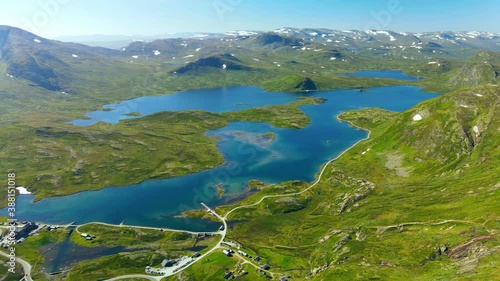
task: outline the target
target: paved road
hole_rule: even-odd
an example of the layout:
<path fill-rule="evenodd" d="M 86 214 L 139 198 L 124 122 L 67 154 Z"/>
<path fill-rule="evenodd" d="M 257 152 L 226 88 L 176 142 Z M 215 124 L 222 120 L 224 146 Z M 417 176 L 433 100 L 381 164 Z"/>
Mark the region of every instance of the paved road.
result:
<path fill-rule="evenodd" d="M 218 244 L 209 251 L 197 258 L 187 266 L 175 272 L 170 272 L 162 276 L 134 275 L 140 278 L 147 278 L 145 279 L 160 281 L 162 278 L 171 276 L 180 272 L 184 270 L 192 265 L 197 261 L 208 255 L 217 249 L 221 248 L 221 244 L 224 240 L 226 236 L 227 232 L 227 217 L 233 212 L 239 209 L 252 207 L 257 205 L 267 198 L 286 197 L 292 196 L 299 195 L 306 192 L 315 186 L 319 183 L 326 169 L 331 163 L 339 158 L 352 148 L 359 144 L 361 142 L 370 138 L 371 132 L 372 131 L 368 130 L 368 136 L 365 138 L 360 140 L 345 150 L 336 157 L 327 162 L 323 167 L 316 181 L 307 188 L 299 192 L 287 194 L 275 195 L 268 195 L 263 197 L 255 203 L 247 205 L 239 206 L 232 209 L 224 215 L 224 217 L 221 216 L 202 202 L 201 204 L 207 209 L 207 211 L 214 215 L 221 220 L 224 226 L 224 230 L 217 232 L 217 234 L 221 234 L 221 239 Z M 107 281 L 111 281 L 129 278 L 131 278 L 126 276 L 117 277 L 112 279 L 108 279 Z M 254 266 L 256 266 L 253 263 L 246 261 Z M 178 229 L 173 231 L 179 231 Z M 186 230 L 181 232 L 187 232 Z M 274 274 L 270 272 L 268 273 Z"/>
<path fill-rule="evenodd" d="M 368 130 L 368 136 L 365 138 L 360 140 L 345 150 L 336 157 L 327 162 L 323 167 L 316 181 L 307 188 L 299 192 L 293 193 L 274 195 L 268 195 L 261 198 L 260 200 L 255 203 L 236 207 L 226 213 L 223 218 L 224 222 L 230 214 L 235 211 L 239 209 L 252 207 L 257 205 L 259 204 L 264 200 L 268 198 L 271 198 L 286 197 L 299 195 L 306 192 L 318 184 L 320 181 L 324 172 L 329 165 L 331 163 L 339 158 L 352 148 L 370 137 L 371 131 Z"/>
<path fill-rule="evenodd" d="M 27 262 L 20 258 L 16 257 L 16 262 L 20 264 L 23 268 L 25 275 L 20 281 L 22 280 L 27 281 L 33 281 L 30 275 L 31 273 L 31 269 L 32 269 L 31 265 Z M 6 253 L 2 251 L 0 251 L 0 255 L 10 258 L 10 256 Z"/>
<path fill-rule="evenodd" d="M 174 275 L 188 268 L 198 261 L 202 259 L 213 252 L 221 247 L 221 244 L 224 240 L 226 236 L 227 232 L 227 224 L 224 218 L 216 213 L 216 212 L 202 202 L 201 205 L 206 208 L 208 212 L 209 212 L 215 216 L 220 219 L 224 226 L 223 230 L 216 232 L 199 232 L 202 233 L 209 233 L 221 235 L 221 239 L 219 240 L 218 244 L 208 251 L 199 257 L 192 259 L 192 262 L 178 270 L 174 271 L 175 267 L 173 268 L 169 268 L 165 274 L 160 276 L 146 275 L 139 274 L 135 275 L 126 275 L 117 277 L 110 279 L 105 280 L 108 281 L 112 281 L 125 279 L 130 278 L 141 278 L 150 280 L 155 281 L 159 281 L 164 278 Z M 197 232 L 193 232 L 177 230 L 173 230 L 179 232 L 185 232 L 190 233 L 197 234 Z M 139 227 L 138 228 L 158 229 L 160 228 Z M 170 231 L 172 230 L 166 229 L 162 229 L 166 231 Z M 107 224 L 100 223 L 98 224 L 109 225 L 111 224 Z M 129 227 L 135 227 L 133 226 L 126 226 Z"/>
<path fill-rule="evenodd" d="M 109 279 L 107 281 L 123 280 L 124 279 L 139 278 L 146 279 L 148 280 L 155 281 L 162 280 L 160 279 L 164 277 L 153 276 L 149 275 L 143 275 L 138 274 L 134 275 L 125 275 Z"/>
<path fill-rule="evenodd" d="M 131 228 L 142 229 L 161 230 L 169 232 L 176 232 L 187 233 L 196 235 L 197 234 L 201 234 L 205 233 L 212 234 L 221 234 L 221 232 L 220 231 L 216 232 L 196 232 L 183 230 L 164 228 L 153 227 L 139 226 L 130 225 L 118 224 L 120 225 L 98 222 L 91 222 L 84 224 L 80 225 L 76 225 L 76 230 L 78 233 L 80 232 L 78 228 L 85 225 L 93 224 L 97 224 L 106 226 L 117 227 Z"/>

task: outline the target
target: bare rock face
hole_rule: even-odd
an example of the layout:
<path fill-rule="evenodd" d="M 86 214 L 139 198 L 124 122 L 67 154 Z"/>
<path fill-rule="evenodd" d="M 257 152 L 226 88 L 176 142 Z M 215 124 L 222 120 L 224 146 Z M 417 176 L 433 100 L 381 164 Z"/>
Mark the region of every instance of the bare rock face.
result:
<path fill-rule="evenodd" d="M 499 249 L 495 248 L 489 249 L 480 242 L 482 241 L 494 239 L 494 237 L 489 235 L 474 238 L 471 240 L 453 247 L 444 251 L 441 248 L 437 251 L 443 253 L 454 259 L 458 266 L 457 274 L 463 274 L 473 272 L 475 271 L 475 269 L 481 258 L 499 251 Z"/>

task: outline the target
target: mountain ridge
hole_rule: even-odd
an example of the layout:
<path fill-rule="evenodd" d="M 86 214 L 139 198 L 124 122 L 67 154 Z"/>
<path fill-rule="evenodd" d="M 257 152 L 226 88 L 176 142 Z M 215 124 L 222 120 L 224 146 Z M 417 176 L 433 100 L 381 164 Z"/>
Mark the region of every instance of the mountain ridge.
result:
<path fill-rule="evenodd" d="M 247 71 L 257 68 L 262 71 L 270 67 L 266 64 L 272 62 L 278 70 L 285 68 L 292 69 L 297 75 L 301 67 L 300 63 L 290 64 L 275 61 L 279 58 L 290 57 L 304 58 L 313 68 L 313 63 L 324 63 L 331 60 L 334 64 L 347 62 L 353 65 L 359 64 L 368 57 L 381 60 L 414 61 L 429 60 L 429 64 L 437 59 L 456 59 L 464 56 L 463 48 L 467 49 L 471 56 L 480 50 L 480 43 L 487 42 L 487 46 L 500 50 L 500 36 L 490 33 L 467 32 L 444 35 L 434 33 L 424 34 L 398 33 L 390 31 L 338 31 L 327 29 L 279 29 L 272 32 L 231 32 L 215 37 L 181 38 L 159 39 L 149 42 L 136 41 L 118 50 L 99 47 L 92 47 L 76 43 L 68 43 L 46 39 L 14 27 L 0 26 L 0 42 L 1 60 L 7 63 L 8 75 L 25 79 L 48 90 L 66 92 L 73 88 L 72 82 L 91 70 L 81 63 L 93 61 L 96 66 L 120 64 L 122 68 L 129 68 L 128 64 L 138 61 L 145 63 L 149 61 L 161 62 L 167 66 L 176 66 L 167 73 L 186 73 L 186 63 L 188 68 L 220 54 L 230 53 L 240 60 L 237 65 L 225 60 L 216 61 L 220 69 L 224 64 L 231 70 Z M 446 63 L 437 63 L 428 67 L 439 68 L 441 73 L 446 73 L 449 69 L 445 68 Z M 276 58 L 269 62 L 261 63 L 271 55 Z M 487 75 L 481 70 L 476 70 L 476 76 Z M 458 86 L 457 82 L 450 78 L 450 86 Z M 318 80 L 306 72 L 303 76 Z M 492 67 L 498 73 L 496 65 L 492 63 Z M 458 38 L 464 39 L 457 45 Z M 313 74 L 322 71 L 314 69 Z M 469 39 L 475 42 L 466 43 Z M 248 56 L 253 53 L 253 57 Z"/>

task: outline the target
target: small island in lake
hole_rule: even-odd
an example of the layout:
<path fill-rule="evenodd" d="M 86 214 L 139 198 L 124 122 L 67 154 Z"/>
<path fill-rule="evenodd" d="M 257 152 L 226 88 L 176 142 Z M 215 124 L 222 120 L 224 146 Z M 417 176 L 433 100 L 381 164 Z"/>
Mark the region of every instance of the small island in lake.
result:
<path fill-rule="evenodd" d="M 220 197 L 224 197 L 223 196 L 225 192 L 223 188 L 222 189 L 223 184 L 222 183 L 218 183 L 216 186 L 218 196 Z"/>
<path fill-rule="evenodd" d="M 276 136 L 275 133 L 271 132 L 267 132 L 269 133 L 262 134 L 258 136 L 258 140 L 261 141 L 268 141 L 270 142 L 274 140 Z"/>
<path fill-rule="evenodd" d="M 249 180 L 247 185 L 250 190 L 260 190 L 266 186 L 267 185 L 263 182 L 259 180 L 254 179 L 250 179 L 252 180 Z"/>
<path fill-rule="evenodd" d="M 122 115 L 127 116 L 141 117 L 143 115 L 139 112 L 130 112 Z"/>

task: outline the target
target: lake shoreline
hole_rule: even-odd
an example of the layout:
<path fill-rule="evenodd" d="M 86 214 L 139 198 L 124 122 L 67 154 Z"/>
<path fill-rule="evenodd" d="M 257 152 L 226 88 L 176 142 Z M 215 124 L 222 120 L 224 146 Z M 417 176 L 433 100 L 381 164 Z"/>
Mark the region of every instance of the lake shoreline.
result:
<path fill-rule="evenodd" d="M 220 137 L 215 141 L 218 152 L 224 156 L 224 163 L 218 167 L 184 175 L 160 179 L 145 179 L 139 184 L 108 187 L 90 191 L 83 191 L 60 197 L 49 197 L 30 202 L 31 197 L 19 197 L 20 209 L 19 218 L 56 223 L 74 221 L 80 224 L 92 221 L 114 224 L 122 223 L 130 225 L 199 231 L 213 229 L 209 222 L 177 217 L 186 211 L 200 209 L 198 202 L 202 201 L 211 206 L 219 206 L 232 205 L 225 198 L 238 198 L 238 203 L 249 195 L 247 186 L 249 179 L 257 179 L 271 185 L 291 180 L 298 180 L 310 183 L 317 179 L 318 171 L 364 140 L 368 138 L 371 132 L 340 119 L 339 115 L 348 110 L 378 107 L 397 112 L 406 110 L 425 100 L 432 98 L 434 94 L 424 92 L 420 86 L 397 86 L 370 88 L 370 96 L 352 89 L 314 92 L 312 98 L 321 98 L 326 101 L 318 105 L 302 104 L 297 108 L 311 121 L 302 129 L 285 129 L 272 126 L 270 121 L 231 121 L 224 127 L 212 131 L 209 135 Z M 266 146 L 258 146 L 242 137 L 234 137 L 235 132 L 242 132 L 251 136 L 259 136 L 271 133 L 273 136 Z M 283 113 L 279 107 L 268 107 L 267 112 L 271 112 L 286 119 L 289 115 Z M 242 117 L 258 115 L 266 120 L 271 116 L 263 117 L 266 111 L 253 110 Z M 212 188 L 221 182 L 220 189 L 224 189 L 224 197 L 220 198 L 222 191 Z M 219 109 L 219 99 L 214 95 L 214 105 Z M 226 101 L 228 106 L 234 106 L 234 100 Z M 327 118 L 333 111 L 335 117 Z M 222 98 L 229 94 L 224 91 Z M 191 101 L 188 96 L 182 98 Z"/>

